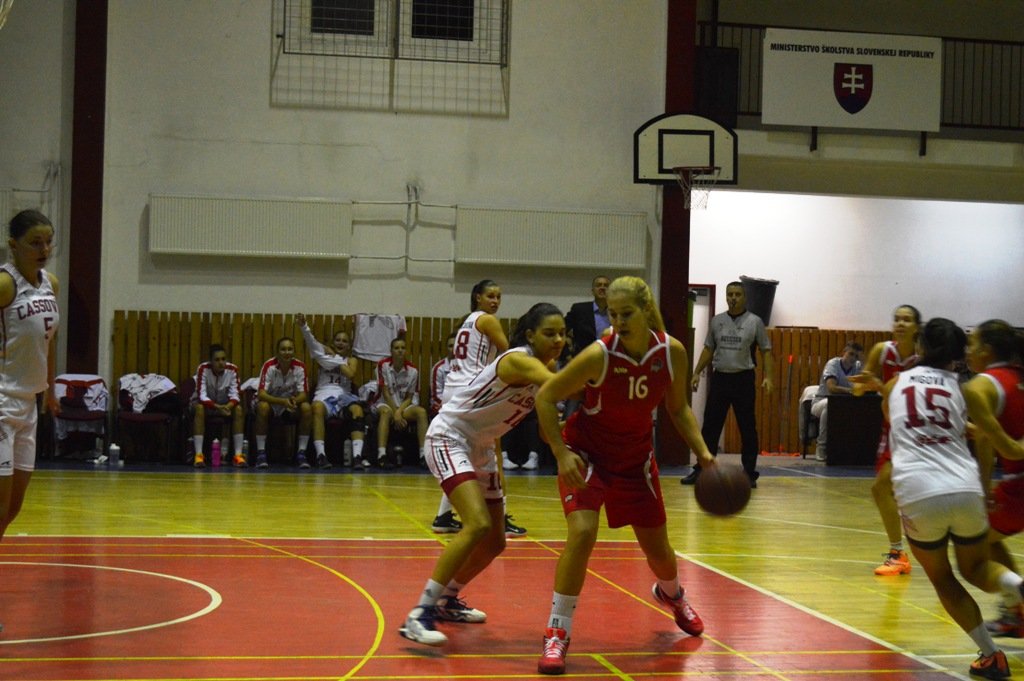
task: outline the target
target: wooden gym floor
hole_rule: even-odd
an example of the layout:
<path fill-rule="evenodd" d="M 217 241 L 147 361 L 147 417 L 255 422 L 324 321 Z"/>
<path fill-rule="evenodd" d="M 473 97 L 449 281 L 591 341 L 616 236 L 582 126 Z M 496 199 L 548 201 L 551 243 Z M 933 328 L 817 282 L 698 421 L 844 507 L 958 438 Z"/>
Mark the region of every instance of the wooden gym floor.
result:
<path fill-rule="evenodd" d="M 442 625 L 451 641 L 443 650 L 418 647 L 395 633 L 428 575 L 444 539 L 429 530 L 440 494 L 431 476 L 410 470 L 394 473 L 210 470 L 198 472 L 181 467 L 111 470 L 81 467 L 44 469 L 35 474 L 23 512 L 0 547 L 0 679 L 262 679 L 535 679 L 541 636 L 549 608 L 554 566 L 565 532 L 552 475 L 518 472 L 508 474 L 509 510 L 529 531 L 464 592 L 468 601 L 490 615 L 484 625 Z M 567 679 L 655 679 L 892 680 L 966 678 L 974 646 L 943 611 L 921 569 L 894 579 L 872 575 L 887 544 L 870 497 L 870 469 L 832 469 L 800 459 L 762 457 L 763 476 L 747 510 L 735 519 L 712 519 L 696 508 L 691 489 L 677 484 L 683 469 L 666 471 L 663 478 L 671 535 L 689 597 L 708 625 L 704 638 L 686 637 L 650 596 L 652 577 L 628 530 L 603 530 L 576 616 Z M 1024 641 L 1002 639 L 1015 675 L 1024 674 Z M 973 591 L 987 616 L 995 613 L 995 597 Z"/>

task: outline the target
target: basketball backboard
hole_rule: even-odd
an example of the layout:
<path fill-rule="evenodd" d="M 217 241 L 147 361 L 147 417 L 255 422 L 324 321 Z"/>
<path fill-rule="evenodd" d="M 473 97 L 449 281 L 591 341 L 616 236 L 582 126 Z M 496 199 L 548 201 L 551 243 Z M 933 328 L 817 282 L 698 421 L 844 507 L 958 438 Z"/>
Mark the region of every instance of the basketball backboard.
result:
<path fill-rule="evenodd" d="M 738 151 L 737 136 L 735 132 L 711 119 L 691 114 L 663 114 L 648 121 L 634 132 L 634 183 L 672 184 L 677 182 L 678 178 L 675 168 L 717 168 L 716 185 L 737 185 L 737 165 Z"/>

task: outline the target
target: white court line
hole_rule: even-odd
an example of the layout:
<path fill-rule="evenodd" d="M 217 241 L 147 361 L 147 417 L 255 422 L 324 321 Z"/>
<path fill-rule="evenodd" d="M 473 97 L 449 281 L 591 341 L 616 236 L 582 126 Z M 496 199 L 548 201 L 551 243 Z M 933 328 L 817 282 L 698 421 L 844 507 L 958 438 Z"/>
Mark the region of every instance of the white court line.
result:
<path fill-rule="evenodd" d="M 824 479 L 862 479 L 875 476 L 842 476 L 828 475 L 808 470 L 803 470 L 802 467 L 792 466 L 760 466 L 760 470 L 768 469 L 776 471 L 785 471 L 786 474 L 777 477 L 794 477 L 803 476 Z"/>
<path fill-rule="evenodd" d="M 118 571 L 151 576 L 180 582 L 204 590 L 210 597 L 210 604 L 195 612 L 172 620 L 123 629 L 54 637 L 19 639 L 0 639 L 0 645 L 9 645 L 23 643 L 34 643 L 72 640 L 117 635 L 160 628 L 192 620 L 208 614 L 220 606 L 222 602 L 222 598 L 218 592 L 204 584 L 177 576 L 140 570 L 107 566 L 59 563 L 3 561 L 0 565 L 15 565 L 75 568 Z"/>
<path fill-rule="evenodd" d="M 774 592 L 768 590 L 682 553 L 676 552 L 677 556 L 735 582 L 812 616 L 879 645 L 892 651 L 910 658 L 928 667 L 964 681 L 971 681 L 971 677 L 950 670 L 934 662 L 930 659 L 911 652 L 901 647 L 867 633 Z"/>

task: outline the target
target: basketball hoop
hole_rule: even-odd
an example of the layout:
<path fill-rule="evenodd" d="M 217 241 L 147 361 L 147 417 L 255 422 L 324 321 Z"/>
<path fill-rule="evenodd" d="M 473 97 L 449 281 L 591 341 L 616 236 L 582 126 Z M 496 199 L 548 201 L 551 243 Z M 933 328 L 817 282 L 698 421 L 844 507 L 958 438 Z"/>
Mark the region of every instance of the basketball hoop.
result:
<path fill-rule="evenodd" d="M 702 210 L 706 209 L 711 189 L 716 185 L 721 172 L 721 167 L 673 167 L 672 171 L 683 191 L 684 199 L 684 206 L 688 209 Z"/>
<path fill-rule="evenodd" d="M 0 0 L 0 29 L 4 26 L 8 15 L 12 7 L 14 0 Z"/>

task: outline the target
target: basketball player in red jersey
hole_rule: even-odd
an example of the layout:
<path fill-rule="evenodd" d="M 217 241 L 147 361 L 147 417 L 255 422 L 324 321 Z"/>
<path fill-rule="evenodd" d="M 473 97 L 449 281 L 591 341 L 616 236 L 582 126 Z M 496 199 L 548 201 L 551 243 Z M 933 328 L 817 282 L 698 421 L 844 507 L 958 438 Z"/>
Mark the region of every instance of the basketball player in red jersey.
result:
<path fill-rule="evenodd" d="M 912 305 L 901 305 L 893 311 L 893 340 L 878 343 L 870 350 L 862 373 L 850 379 L 853 384 L 854 395 L 861 395 L 867 391 L 878 391 L 901 371 L 915 365 L 917 361 L 915 345 L 921 322 L 920 312 Z M 875 568 L 875 575 L 892 576 L 911 573 L 911 564 L 903 545 L 903 535 L 899 512 L 893 494 L 891 477 L 892 469 L 888 421 L 884 421 L 876 459 L 876 476 L 872 488 L 872 494 L 881 517 L 890 545 L 883 564 Z"/>
<path fill-rule="evenodd" d="M 705 626 L 686 599 L 679 583 L 676 557 L 667 535 L 666 516 L 652 444 L 652 412 L 664 399 L 673 424 L 696 453 L 701 467 L 715 465 L 687 401 L 689 359 L 683 344 L 665 333 L 664 323 L 647 284 L 637 277 L 620 277 L 608 289 L 608 313 L 613 332 L 584 349 L 538 391 L 536 407 L 542 431 L 558 461 L 558 481 L 569 534 L 557 566 L 552 611 L 545 630 L 544 649 L 537 667 L 542 674 L 563 674 L 574 610 L 586 576 L 589 558 L 597 538 L 600 509 L 604 505 L 610 527 L 631 526 L 657 580 L 652 595 L 671 609 L 678 626 L 689 635 L 700 636 Z M 584 390 L 583 404 L 559 431 L 557 403 Z"/>
<path fill-rule="evenodd" d="M 995 452 L 1000 456 L 1004 478 L 989 493 L 990 552 L 992 559 L 1015 572 L 1019 571 L 1003 540 L 1024 530 L 1024 449 L 1017 440 L 1024 436 L 1024 338 L 1004 320 L 989 320 L 978 326 L 969 336 L 967 354 L 969 367 L 978 374 L 962 387 L 969 415 L 976 428 L 975 451 L 981 467 L 984 490 L 989 491 Z M 995 636 L 1024 637 L 1024 613 L 1019 603 L 1004 598 L 999 619 L 985 624 L 989 631 Z"/>

